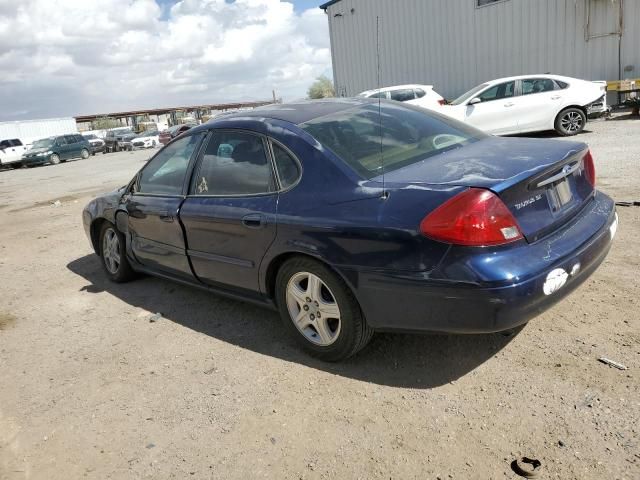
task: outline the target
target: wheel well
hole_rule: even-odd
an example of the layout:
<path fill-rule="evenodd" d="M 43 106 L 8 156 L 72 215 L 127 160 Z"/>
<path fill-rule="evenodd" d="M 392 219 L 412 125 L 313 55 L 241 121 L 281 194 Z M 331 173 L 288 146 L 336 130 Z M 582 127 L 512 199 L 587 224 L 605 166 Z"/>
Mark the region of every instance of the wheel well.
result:
<path fill-rule="evenodd" d="M 587 117 L 587 108 L 583 106 L 577 105 L 571 105 L 564 107 L 558 114 L 556 117 L 556 120 L 560 114 L 566 110 L 571 108 L 575 108 L 581 110 Z"/>
<path fill-rule="evenodd" d="M 289 253 L 284 253 L 277 256 L 272 260 L 267 269 L 266 276 L 266 292 L 269 297 L 270 298 L 275 300 L 275 291 L 277 274 L 281 266 L 288 260 L 294 257 L 308 258 L 321 263 L 326 267 L 333 272 L 346 283 L 351 292 L 355 296 L 350 282 L 330 265 L 315 256 L 297 252 L 287 252 Z"/>
<path fill-rule="evenodd" d="M 99 237 L 102 226 L 106 221 L 108 224 L 108 220 L 101 218 L 97 218 L 91 223 L 90 230 L 91 241 L 95 252 L 100 257 L 100 248 L 99 244 L 100 240 Z"/>

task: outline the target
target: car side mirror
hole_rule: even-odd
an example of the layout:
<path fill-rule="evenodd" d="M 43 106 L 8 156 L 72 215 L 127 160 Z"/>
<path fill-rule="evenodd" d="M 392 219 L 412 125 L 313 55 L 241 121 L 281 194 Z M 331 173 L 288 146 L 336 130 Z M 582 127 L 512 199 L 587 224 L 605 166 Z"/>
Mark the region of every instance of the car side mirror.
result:
<path fill-rule="evenodd" d="M 468 102 L 468 105 L 474 105 L 482 102 L 481 98 L 475 97 Z"/>

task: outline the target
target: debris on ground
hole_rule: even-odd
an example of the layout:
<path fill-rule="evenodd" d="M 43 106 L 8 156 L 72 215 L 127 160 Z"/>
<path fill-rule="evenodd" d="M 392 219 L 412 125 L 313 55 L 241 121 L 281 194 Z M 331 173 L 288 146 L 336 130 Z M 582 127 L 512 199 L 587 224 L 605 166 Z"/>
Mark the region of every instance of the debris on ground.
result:
<path fill-rule="evenodd" d="M 63 203 L 59 200 L 55 200 L 57 201 L 51 203 L 52 206 L 56 207 L 60 207 L 62 204 Z"/>
<path fill-rule="evenodd" d="M 541 463 L 539 460 L 526 457 L 521 457 L 521 458 L 512 462 L 511 466 L 513 471 L 519 475 L 523 477 L 530 478 L 537 478 L 539 475 L 541 467 Z"/>
<path fill-rule="evenodd" d="M 627 370 L 627 366 L 609 359 L 605 357 L 600 357 L 599 356 L 598 361 L 616 368 L 620 370 Z"/>
<path fill-rule="evenodd" d="M 159 312 L 156 313 L 149 316 L 149 322 L 152 323 L 153 323 L 161 319 L 162 318 L 162 314 Z"/>

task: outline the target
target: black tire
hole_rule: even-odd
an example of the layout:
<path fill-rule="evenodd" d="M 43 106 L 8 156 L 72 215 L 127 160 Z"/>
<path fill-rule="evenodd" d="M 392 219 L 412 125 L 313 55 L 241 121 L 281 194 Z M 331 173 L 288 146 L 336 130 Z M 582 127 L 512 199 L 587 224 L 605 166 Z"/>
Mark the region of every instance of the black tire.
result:
<path fill-rule="evenodd" d="M 11 163 L 10 166 L 13 169 L 18 169 L 23 167 L 23 164 L 19 162 L 13 162 L 15 163 Z"/>
<path fill-rule="evenodd" d="M 84 159 L 88 159 L 90 155 L 90 152 L 85 148 L 83 148 L 80 153 L 81 158 Z"/>
<path fill-rule="evenodd" d="M 108 278 L 112 281 L 117 283 L 121 283 L 129 281 L 135 277 L 135 273 L 127 260 L 125 248 L 125 237 L 112 223 L 105 221 L 100 229 L 99 244 L 99 254 L 103 268 Z M 107 239 L 107 234 L 112 232 L 118 241 L 117 250 L 119 254 L 120 260 L 117 268 L 113 268 L 106 259 L 105 251 Z"/>
<path fill-rule="evenodd" d="M 306 257 L 293 257 L 285 262 L 279 269 L 276 279 L 276 300 L 282 321 L 289 332 L 294 336 L 304 349 L 312 355 L 325 361 L 333 362 L 343 360 L 352 356 L 365 347 L 372 337 L 374 332 L 367 324 L 359 305 L 352 292 L 343 280 L 322 263 Z M 314 343 L 294 324 L 287 303 L 287 288 L 290 281 L 298 274 L 311 273 L 320 279 L 328 289 L 339 309 L 340 315 L 340 327 L 337 334 L 331 344 L 325 346 Z"/>
<path fill-rule="evenodd" d="M 56 165 L 60 163 L 61 161 L 60 157 L 59 155 L 54 153 L 49 157 L 49 160 L 51 164 Z"/>
<path fill-rule="evenodd" d="M 560 112 L 556 118 L 554 125 L 555 131 L 562 136 L 571 136 L 579 134 L 584 130 L 587 120 L 586 115 L 582 109 L 574 107 L 570 107 Z"/>

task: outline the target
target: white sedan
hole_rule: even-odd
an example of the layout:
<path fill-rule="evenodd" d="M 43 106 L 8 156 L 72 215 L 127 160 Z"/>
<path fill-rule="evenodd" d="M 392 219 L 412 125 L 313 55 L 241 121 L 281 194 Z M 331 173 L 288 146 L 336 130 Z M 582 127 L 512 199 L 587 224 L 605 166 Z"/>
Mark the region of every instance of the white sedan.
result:
<path fill-rule="evenodd" d="M 584 129 L 592 104 L 602 102 L 604 94 L 601 85 L 578 79 L 553 75 L 529 75 L 494 80 L 475 87 L 441 109 L 442 113 L 476 127 L 488 133 L 503 135 L 552 130 L 563 136 L 576 135 Z"/>
<path fill-rule="evenodd" d="M 147 131 L 132 139 L 131 142 L 132 148 L 154 148 L 160 145 L 159 135 L 159 131 Z"/>
<path fill-rule="evenodd" d="M 444 98 L 439 94 L 433 90 L 433 86 L 429 85 L 404 85 L 387 87 L 363 92 L 358 95 L 359 97 L 388 99 L 403 102 L 425 108 L 430 109 L 436 109 L 445 104 Z"/>

